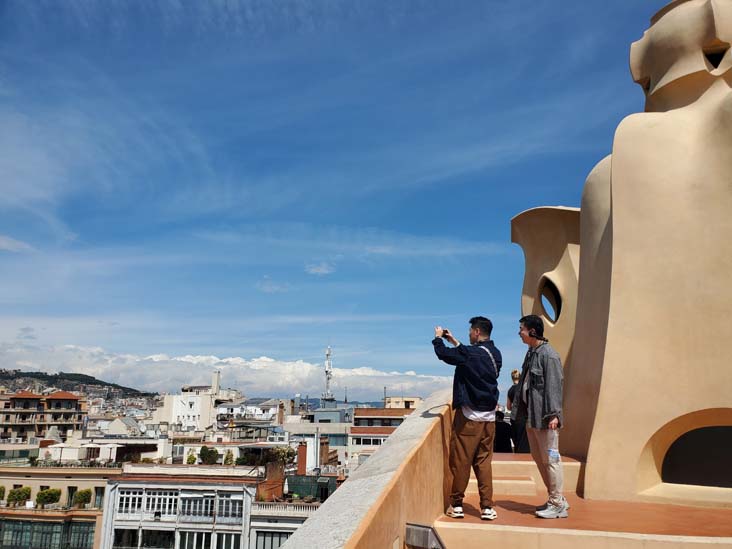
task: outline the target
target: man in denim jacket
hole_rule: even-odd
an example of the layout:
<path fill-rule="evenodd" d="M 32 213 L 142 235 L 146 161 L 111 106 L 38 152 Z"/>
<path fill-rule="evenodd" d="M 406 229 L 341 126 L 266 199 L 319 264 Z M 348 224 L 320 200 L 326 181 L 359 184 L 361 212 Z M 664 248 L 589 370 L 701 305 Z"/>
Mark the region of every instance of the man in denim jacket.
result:
<path fill-rule="evenodd" d="M 538 468 L 548 492 L 548 503 L 536 509 L 536 515 L 541 518 L 567 518 L 569 505 L 562 493 L 563 487 L 563 470 L 558 448 L 559 430 L 562 425 L 562 395 L 563 372 L 560 358 L 544 337 L 544 325 L 542 319 L 535 315 L 529 315 L 520 319 L 519 336 L 529 348 L 523 363 L 520 381 L 516 390 L 512 410 L 516 410 L 516 421 L 526 421 L 526 429 L 532 456 Z"/>

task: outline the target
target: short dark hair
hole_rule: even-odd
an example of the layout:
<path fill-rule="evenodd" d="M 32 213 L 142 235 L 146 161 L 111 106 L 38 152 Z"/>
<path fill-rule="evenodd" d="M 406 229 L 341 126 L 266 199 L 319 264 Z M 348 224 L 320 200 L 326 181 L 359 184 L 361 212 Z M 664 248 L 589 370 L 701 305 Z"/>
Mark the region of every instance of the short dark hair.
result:
<path fill-rule="evenodd" d="M 477 329 L 484 335 L 490 337 L 492 332 L 493 326 L 492 322 L 488 318 L 481 316 L 477 316 L 470 319 L 469 321 L 471 328 Z"/>
<path fill-rule="evenodd" d="M 540 316 L 534 315 L 528 315 L 520 318 L 520 323 L 529 330 L 529 335 L 538 339 L 546 341 L 544 337 L 544 325 L 543 321 Z"/>

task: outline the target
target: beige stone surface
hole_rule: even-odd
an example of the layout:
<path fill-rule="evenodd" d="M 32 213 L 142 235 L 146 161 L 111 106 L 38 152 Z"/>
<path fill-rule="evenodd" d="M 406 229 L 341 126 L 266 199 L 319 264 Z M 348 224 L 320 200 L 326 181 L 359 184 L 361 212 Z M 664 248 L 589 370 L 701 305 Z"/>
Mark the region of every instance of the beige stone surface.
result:
<path fill-rule="evenodd" d="M 572 276 L 564 270 L 557 284 L 565 293 L 562 315 L 576 298 L 575 326 L 572 335 L 562 331 L 555 335 L 561 348 L 572 348 L 565 364 L 565 426 L 560 445 L 563 453 L 586 460 L 585 494 L 587 498 L 626 500 L 653 498 L 685 503 L 675 486 L 661 483 L 661 465 L 670 446 L 680 435 L 704 426 L 732 426 L 732 368 L 729 364 L 726 332 L 732 307 L 732 182 L 732 53 L 732 3 L 728 0 L 687 0 L 674 2 L 655 16 L 650 29 L 631 48 L 632 78 L 646 90 L 646 112 L 629 116 L 617 127 L 611 156 L 600 162 L 587 179 L 581 203 L 579 276 L 577 290 L 572 290 Z M 518 240 L 527 254 L 527 271 L 521 308 L 524 315 L 538 310 L 527 298 L 527 280 L 540 277 L 547 264 L 531 238 L 524 236 Z M 710 501 L 706 487 L 688 487 L 687 496 L 697 504 L 718 505 L 732 501 L 732 489 L 718 490 Z M 551 241 L 549 255 L 561 247 L 561 228 L 545 229 L 541 236 Z M 518 226 L 524 213 L 513 221 Z"/>

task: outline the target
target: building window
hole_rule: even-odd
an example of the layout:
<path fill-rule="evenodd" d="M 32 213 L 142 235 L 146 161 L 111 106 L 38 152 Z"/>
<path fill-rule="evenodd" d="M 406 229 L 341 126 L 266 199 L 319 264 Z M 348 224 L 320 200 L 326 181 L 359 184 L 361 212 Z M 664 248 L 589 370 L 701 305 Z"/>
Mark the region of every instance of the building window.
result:
<path fill-rule="evenodd" d="M 181 500 L 181 512 L 183 515 L 194 516 L 213 516 L 214 510 L 214 499 L 211 495 L 206 497 L 196 498 L 185 498 Z"/>
<path fill-rule="evenodd" d="M 240 518 L 243 514 L 243 499 L 233 499 L 230 494 L 220 494 L 218 502 L 218 517 L 231 517 Z"/>
<path fill-rule="evenodd" d="M 173 549 L 175 545 L 175 532 L 171 530 L 166 531 L 160 530 L 142 530 L 142 547 L 146 548 L 169 549 Z"/>
<path fill-rule="evenodd" d="M 71 549 L 92 549 L 94 540 L 94 523 L 90 523 L 72 522 L 69 527 L 68 548 Z"/>
<path fill-rule="evenodd" d="M 63 524 L 37 524 L 33 524 L 33 533 L 31 539 L 31 546 L 34 548 L 53 548 L 53 549 L 61 547 L 61 543 Z"/>
<path fill-rule="evenodd" d="M 4 521 L 2 525 L 2 547 L 26 547 L 30 546 L 30 542 L 32 523 L 20 521 Z"/>
<path fill-rule="evenodd" d="M 258 531 L 256 539 L 256 549 L 277 549 L 285 543 L 292 533 L 286 532 L 274 532 Z"/>
<path fill-rule="evenodd" d="M 162 515 L 175 515 L 177 512 L 177 508 L 178 492 L 174 490 L 148 490 L 146 496 L 145 511 L 149 513 L 159 513 Z"/>
<path fill-rule="evenodd" d="M 220 533 L 217 536 L 217 549 L 240 549 L 241 541 L 241 535 L 238 534 Z"/>
<path fill-rule="evenodd" d="M 99 509 L 102 509 L 103 504 L 105 489 L 104 487 L 94 487 L 94 506 Z"/>
<path fill-rule="evenodd" d="M 179 549 L 210 549 L 211 545 L 211 532 L 189 531 L 180 531 L 180 540 Z"/>
<path fill-rule="evenodd" d="M 137 548 L 138 544 L 138 530 L 134 529 L 114 529 L 114 538 L 113 545 L 114 549 L 118 549 Z"/>
<path fill-rule="evenodd" d="M 129 514 L 140 513 L 142 506 L 142 502 L 143 490 L 120 490 L 118 498 L 118 513 L 123 514 Z"/>

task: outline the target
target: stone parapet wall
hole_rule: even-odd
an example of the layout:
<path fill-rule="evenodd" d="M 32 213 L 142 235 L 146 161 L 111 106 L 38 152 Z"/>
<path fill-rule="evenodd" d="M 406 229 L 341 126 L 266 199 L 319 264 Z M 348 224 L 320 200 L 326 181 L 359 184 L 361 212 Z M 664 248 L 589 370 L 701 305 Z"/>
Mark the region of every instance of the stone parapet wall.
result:
<path fill-rule="evenodd" d="M 452 418 L 449 389 L 432 394 L 402 423 L 381 448 L 358 469 L 283 546 L 285 549 L 312 548 L 316 539 L 319 549 L 363 549 L 403 547 L 407 522 L 430 525 L 443 513 L 447 503 L 449 473 L 447 459 Z"/>

